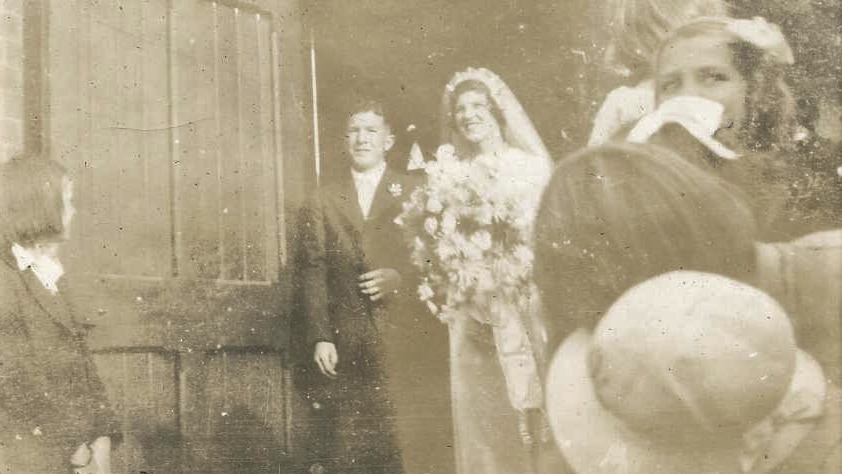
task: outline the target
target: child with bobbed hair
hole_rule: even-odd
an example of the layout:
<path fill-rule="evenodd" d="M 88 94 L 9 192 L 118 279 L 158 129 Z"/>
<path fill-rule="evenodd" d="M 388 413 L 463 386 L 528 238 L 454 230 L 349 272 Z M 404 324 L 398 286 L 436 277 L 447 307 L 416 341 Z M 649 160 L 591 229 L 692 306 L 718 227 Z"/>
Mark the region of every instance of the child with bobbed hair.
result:
<path fill-rule="evenodd" d="M 67 240 L 75 211 L 72 202 L 72 183 L 61 166 L 45 157 L 34 154 L 20 154 L 0 164 L 0 362 L 0 472 L 31 474 L 70 472 L 109 474 L 111 446 L 122 439 L 119 421 L 110 404 L 90 351 L 85 342 L 86 329 L 75 319 L 71 306 L 65 297 L 64 270 L 58 258 L 58 245 Z"/>

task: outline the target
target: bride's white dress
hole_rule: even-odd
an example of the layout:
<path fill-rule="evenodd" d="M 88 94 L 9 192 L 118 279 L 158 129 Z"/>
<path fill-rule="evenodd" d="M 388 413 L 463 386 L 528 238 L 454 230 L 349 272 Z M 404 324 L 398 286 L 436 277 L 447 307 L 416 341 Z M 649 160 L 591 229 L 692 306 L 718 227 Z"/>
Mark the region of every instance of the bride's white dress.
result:
<path fill-rule="evenodd" d="M 527 292 L 520 292 L 516 304 L 510 294 L 492 303 L 487 290 L 473 302 L 454 292 L 446 305 L 449 333 L 451 381 L 456 472 L 462 474 L 528 474 L 532 472 L 534 450 L 530 444 L 523 420 L 542 408 L 543 398 L 539 374 L 541 341 L 531 332 L 530 316 L 541 306 L 536 298 L 522 297 L 530 293 L 527 284 Z M 498 219 L 511 220 L 522 244 L 513 246 L 512 260 L 531 267 L 531 258 L 523 258 L 531 240 L 530 229 L 543 189 L 551 174 L 551 161 L 540 137 L 520 103 L 506 84 L 490 70 L 469 68 L 455 74 L 445 88 L 442 104 L 442 142 L 450 145 L 456 157 L 470 160 L 467 170 L 458 166 L 447 172 L 472 175 L 472 166 L 496 164 L 491 193 L 480 193 L 490 208 L 506 208 Z M 505 147 L 492 155 L 471 156 L 472 145 L 460 132 L 454 118 L 455 91 L 463 81 L 480 82 L 487 88 L 489 98 L 502 117 L 499 124 Z M 491 273 L 507 280 L 499 282 L 498 288 L 512 290 L 511 274 L 502 271 Z M 459 182 L 469 177 L 459 175 L 443 182 Z M 479 169 L 477 176 L 489 176 Z"/>
<path fill-rule="evenodd" d="M 450 360 L 454 429 L 457 473 L 508 474 L 528 474 L 532 464 L 530 446 L 525 443 L 521 427 L 523 410 L 541 408 L 540 387 L 535 387 L 534 373 L 530 373 L 530 359 L 536 355 L 535 335 L 529 333 L 529 319 L 540 304 L 536 299 L 519 314 L 511 314 L 498 325 L 482 323 L 483 315 L 476 315 L 477 308 L 468 303 L 457 309 L 461 315 L 449 322 L 450 340 Z M 505 163 L 499 181 L 500 193 L 508 190 L 521 194 L 527 188 L 533 203 L 530 208 L 537 207 L 541 192 L 550 174 L 549 161 L 537 159 L 513 147 L 497 157 Z"/>
<path fill-rule="evenodd" d="M 505 379 L 498 359 L 491 328 L 467 317 L 450 324 L 451 380 L 457 473 L 523 473 L 525 468 L 530 465 L 529 453 L 518 431 L 518 414 L 509 403 Z"/>

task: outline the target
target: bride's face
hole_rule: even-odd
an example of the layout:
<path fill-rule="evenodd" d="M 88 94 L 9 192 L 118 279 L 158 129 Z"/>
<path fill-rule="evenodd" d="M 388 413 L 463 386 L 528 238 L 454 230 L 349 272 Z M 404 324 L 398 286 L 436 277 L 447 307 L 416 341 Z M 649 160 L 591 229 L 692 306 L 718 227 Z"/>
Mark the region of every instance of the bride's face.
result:
<path fill-rule="evenodd" d="M 454 106 L 454 112 L 455 124 L 460 134 L 468 141 L 475 144 L 479 144 L 491 138 L 498 138 L 501 134 L 500 127 L 491 110 L 492 105 L 487 95 L 480 91 L 468 90 L 459 95 Z"/>

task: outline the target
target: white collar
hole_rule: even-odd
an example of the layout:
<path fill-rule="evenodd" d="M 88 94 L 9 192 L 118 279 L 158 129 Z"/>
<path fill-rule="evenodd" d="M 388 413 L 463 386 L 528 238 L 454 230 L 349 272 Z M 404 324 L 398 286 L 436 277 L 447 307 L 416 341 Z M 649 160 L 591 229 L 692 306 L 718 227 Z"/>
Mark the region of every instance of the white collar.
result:
<path fill-rule="evenodd" d="M 360 172 L 352 168 L 351 171 L 355 182 L 359 182 L 362 181 L 371 183 L 374 182 L 379 182 L 385 172 L 387 166 L 385 160 L 376 166 L 368 170 Z"/>
<path fill-rule="evenodd" d="M 27 269 L 31 269 L 40 282 L 50 293 L 55 294 L 58 292 L 57 281 L 64 275 L 64 268 L 58 259 L 56 254 L 57 246 L 54 244 L 26 248 L 17 243 L 13 243 L 11 250 L 16 260 L 19 270 L 23 271 Z"/>

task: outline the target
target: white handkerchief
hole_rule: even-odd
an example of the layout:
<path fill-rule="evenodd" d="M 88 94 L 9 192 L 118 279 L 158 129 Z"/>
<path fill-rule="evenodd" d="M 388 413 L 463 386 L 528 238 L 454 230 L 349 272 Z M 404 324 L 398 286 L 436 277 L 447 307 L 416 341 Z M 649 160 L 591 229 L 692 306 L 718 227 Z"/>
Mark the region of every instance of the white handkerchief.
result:
<path fill-rule="evenodd" d="M 698 140 L 719 157 L 732 160 L 739 158 L 739 155 L 714 138 L 714 134 L 720 127 L 725 106 L 717 102 L 694 96 L 677 96 L 664 102 L 653 112 L 641 118 L 628 135 L 627 140 L 634 143 L 645 143 L 667 123 L 674 123 L 679 124 Z"/>

